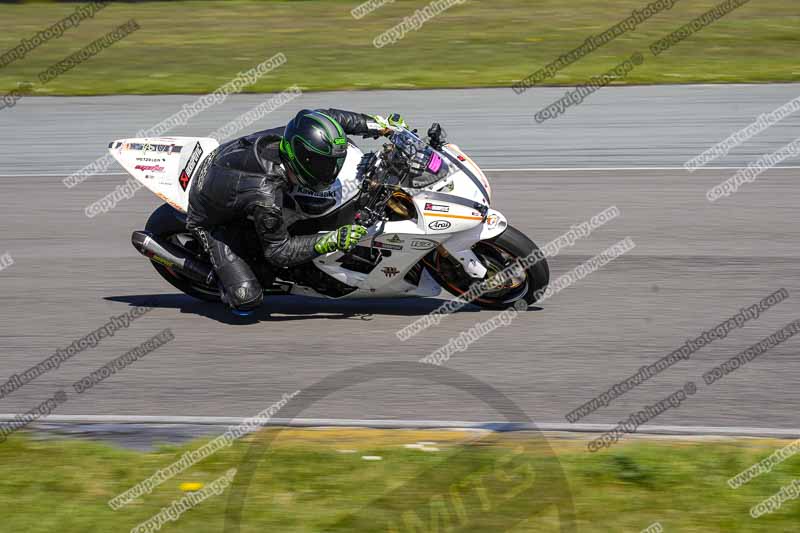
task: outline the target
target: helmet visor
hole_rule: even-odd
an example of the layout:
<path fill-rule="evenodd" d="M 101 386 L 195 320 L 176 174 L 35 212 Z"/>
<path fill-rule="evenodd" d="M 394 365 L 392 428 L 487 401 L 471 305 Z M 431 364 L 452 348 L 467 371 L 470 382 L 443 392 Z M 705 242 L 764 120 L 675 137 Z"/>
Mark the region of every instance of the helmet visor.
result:
<path fill-rule="evenodd" d="M 321 191 L 327 189 L 333 184 L 342 168 L 345 161 L 346 156 L 337 157 L 317 153 L 308 148 L 303 142 L 297 142 L 295 149 L 297 160 L 302 174 L 298 177 L 304 186 L 316 191 Z"/>

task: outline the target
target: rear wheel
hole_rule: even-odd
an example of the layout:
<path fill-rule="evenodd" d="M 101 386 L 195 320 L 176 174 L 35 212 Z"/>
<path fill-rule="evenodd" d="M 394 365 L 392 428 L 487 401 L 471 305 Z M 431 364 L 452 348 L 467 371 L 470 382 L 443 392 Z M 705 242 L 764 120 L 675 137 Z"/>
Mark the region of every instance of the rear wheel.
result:
<path fill-rule="evenodd" d="M 546 259 L 543 257 L 524 270 L 511 276 L 495 287 L 474 299 L 472 303 L 487 309 L 505 309 L 523 300 L 529 304 L 534 304 L 549 284 L 549 269 Z M 504 232 L 491 240 L 481 241 L 473 247 L 473 251 L 487 269 L 487 280 L 523 258 L 534 258 L 540 255 L 539 249 L 533 241 L 512 226 L 508 226 Z M 452 258 L 436 252 L 432 257 L 433 265 L 428 266 L 439 283 L 455 296 L 461 296 L 469 290 L 474 281 L 467 277 L 460 265 Z"/>
<path fill-rule="evenodd" d="M 163 204 L 150 215 L 145 229 L 157 237 L 158 239 L 179 247 L 201 261 L 208 262 L 207 258 L 202 251 L 201 245 L 185 227 L 185 219 L 173 208 L 167 204 Z M 151 260 L 153 267 L 171 285 L 188 295 L 209 302 L 221 302 L 219 291 L 216 285 L 212 286 L 195 281 L 164 265 Z"/>

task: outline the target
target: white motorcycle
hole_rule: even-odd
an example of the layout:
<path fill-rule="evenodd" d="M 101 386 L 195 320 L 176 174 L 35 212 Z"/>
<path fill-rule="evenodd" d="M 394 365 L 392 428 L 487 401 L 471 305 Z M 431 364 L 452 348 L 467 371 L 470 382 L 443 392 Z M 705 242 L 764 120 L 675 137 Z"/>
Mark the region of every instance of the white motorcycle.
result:
<path fill-rule="evenodd" d="M 252 222 L 242 221 L 243 257 L 251 266 L 268 294 L 294 294 L 331 298 L 448 297 L 462 295 L 476 282 L 487 280 L 521 258 L 541 255 L 535 243 L 510 225 L 501 213 L 490 208 L 491 188 L 483 171 L 455 145 L 447 142 L 439 124 L 432 125 L 426 141 L 406 128 L 395 128 L 380 151 L 364 154 L 352 141 L 338 179 L 330 189 L 319 193 L 294 186 L 284 198 L 284 213 L 290 233 L 301 235 L 330 231 L 347 224 L 359 223 L 369 230 L 353 251 L 328 253 L 299 266 L 276 270 L 265 263 Z M 187 294 L 206 301 L 220 301 L 220 292 L 209 260 L 194 236 L 185 229 L 188 194 L 194 178 L 219 142 L 209 138 L 175 137 L 119 140 L 109 144 L 110 154 L 136 179 L 167 203 L 152 212 L 144 231 L 133 232 L 132 243 L 170 284 Z M 491 289 L 473 300 L 483 308 L 504 309 L 523 299 L 531 305 L 549 284 L 549 269 L 543 256 L 527 268 L 490 285 Z"/>

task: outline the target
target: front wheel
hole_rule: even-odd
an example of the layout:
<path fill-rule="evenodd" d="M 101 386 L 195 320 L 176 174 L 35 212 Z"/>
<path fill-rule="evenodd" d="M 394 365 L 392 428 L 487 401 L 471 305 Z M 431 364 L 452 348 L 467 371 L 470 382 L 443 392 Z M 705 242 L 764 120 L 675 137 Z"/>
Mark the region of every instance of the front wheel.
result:
<path fill-rule="evenodd" d="M 474 304 L 487 309 L 505 309 L 522 300 L 530 304 L 534 304 L 547 287 L 549 282 L 549 268 L 546 260 L 543 256 L 535 260 L 541 253 L 537 245 L 524 234 L 509 225 L 503 233 L 492 239 L 478 242 L 472 249 L 487 269 L 487 280 L 523 258 L 531 258 L 532 264 L 518 275 L 511 276 L 497 286 L 473 299 Z M 467 294 L 474 282 L 452 258 L 437 252 L 432 257 L 433 264 L 431 270 L 434 277 L 443 287 L 455 296 L 466 295 L 467 299 L 474 294 Z"/>

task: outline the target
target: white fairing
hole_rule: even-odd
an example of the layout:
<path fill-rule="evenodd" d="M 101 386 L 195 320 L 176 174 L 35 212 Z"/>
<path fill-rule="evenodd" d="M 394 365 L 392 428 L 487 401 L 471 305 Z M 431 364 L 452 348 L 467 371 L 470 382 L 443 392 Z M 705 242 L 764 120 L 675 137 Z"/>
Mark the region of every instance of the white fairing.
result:
<path fill-rule="evenodd" d="M 360 288 L 348 297 L 439 296 L 443 289 L 424 270 L 419 285 L 409 284 L 404 278 L 411 268 L 433 249 L 440 246 L 459 260 L 468 274 L 475 279 L 483 279 L 487 271 L 470 248 L 478 241 L 495 237 L 507 228 L 507 220 L 502 214 L 489 208 L 491 190 L 488 180 L 479 167 L 454 145 L 448 145 L 443 152 L 461 162 L 469 173 L 459 169 L 440 180 L 422 189 L 404 188 L 412 197 L 418 214 L 417 221 L 387 222 L 380 227 L 371 229 L 369 235 L 359 244 L 391 251 L 371 273 L 366 274 L 342 268 L 338 260 L 344 255 L 338 252 L 315 259 L 318 267 L 341 282 Z M 486 217 L 479 210 L 466 204 L 477 203 L 486 209 Z"/>
<path fill-rule="evenodd" d="M 492 238 L 505 231 L 508 223 L 502 214 L 490 208 L 491 190 L 488 180 L 479 167 L 455 145 L 449 143 L 440 151 L 450 170 L 439 179 L 424 188 L 403 188 L 411 196 L 417 212 L 415 219 L 381 223 L 371 228 L 359 245 L 383 250 L 384 255 L 377 267 L 367 274 L 344 268 L 339 260 L 344 256 L 339 252 L 323 255 L 314 260 L 316 266 L 340 282 L 358 288 L 347 297 L 395 297 L 406 296 L 433 297 L 443 295 L 443 290 L 424 268 L 417 285 L 403 279 L 421 259 L 438 247 L 458 259 L 471 277 L 482 280 L 487 271 L 470 248 L 479 241 Z M 166 137 L 147 139 L 123 139 L 109 144 L 110 154 L 134 177 L 163 200 L 182 212 L 186 212 L 188 205 L 188 191 L 203 161 L 219 144 L 211 138 Z M 351 144 L 346 161 L 337 180 L 331 188 L 322 192 L 315 192 L 294 186 L 289 192 L 296 205 L 284 207 L 288 225 L 298 220 L 327 215 L 358 195 L 360 184 L 356 178 L 358 164 L 363 154 L 359 148 Z M 321 296 L 308 287 L 293 286 L 292 293 Z"/>
<path fill-rule="evenodd" d="M 452 159 L 456 161 L 472 174 L 472 178 L 464 170 L 459 170 L 455 175 L 455 187 L 451 193 L 455 195 L 489 205 L 491 202 L 491 188 L 488 180 L 483 172 L 466 154 L 461 151 L 459 147 L 453 144 L 449 144 L 444 147 L 443 152 Z"/>
<path fill-rule="evenodd" d="M 188 193 L 191 183 L 202 163 L 219 144 L 216 140 L 209 138 L 177 137 L 125 139 L 112 142 L 109 146 L 109 152 L 125 170 L 160 198 L 182 212 L 186 212 L 188 205 Z"/>

